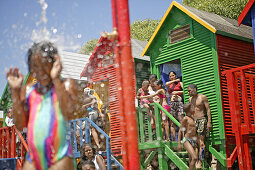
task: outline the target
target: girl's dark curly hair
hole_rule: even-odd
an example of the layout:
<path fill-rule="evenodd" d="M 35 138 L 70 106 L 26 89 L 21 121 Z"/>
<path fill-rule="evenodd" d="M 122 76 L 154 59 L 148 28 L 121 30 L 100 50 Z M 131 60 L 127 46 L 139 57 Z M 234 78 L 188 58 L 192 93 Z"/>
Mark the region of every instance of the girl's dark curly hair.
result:
<path fill-rule="evenodd" d="M 93 148 L 91 144 L 87 143 L 83 143 L 80 150 L 80 155 L 81 159 L 86 160 L 88 160 L 88 158 L 85 154 L 85 148 L 86 146 L 90 146 L 92 149 L 94 157 L 96 154 L 96 149 L 94 147 Z"/>
<path fill-rule="evenodd" d="M 161 88 L 162 88 L 166 91 L 165 87 L 162 80 L 160 79 L 158 80 L 157 80 L 153 83 L 157 83 L 156 84 L 161 86 Z"/>
<path fill-rule="evenodd" d="M 35 55 L 36 54 L 40 54 L 44 57 L 47 57 L 49 62 L 53 63 L 55 61 L 54 59 L 54 55 L 58 54 L 58 51 L 56 47 L 52 42 L 46 41 L 42 41 L 38 43 L 34 43 L 29 49 L 27 53 L 27 62 L 29 71 L 31 71 L 30 68 L 31 68 L 30 63 L 31 65 L 31 56 Z"/>

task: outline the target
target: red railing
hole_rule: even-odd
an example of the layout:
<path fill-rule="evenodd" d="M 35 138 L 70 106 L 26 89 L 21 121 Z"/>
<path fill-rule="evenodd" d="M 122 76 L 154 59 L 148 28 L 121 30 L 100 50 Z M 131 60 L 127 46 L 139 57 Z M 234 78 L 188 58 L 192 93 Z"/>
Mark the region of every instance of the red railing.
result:
<path fill-rule="evenodd" d="M 249 144 L 250 146 L 249 139 L 252 137 L 249 135 L 255 133 L 255 94 L 254 90 L 255 86 L 255 63 L 253 64 L 244 66 L 225 71 L 222 73 L 226 75 L 228 92 L 230 110 L 232 129 L 233 133 L 235 133 L 236 143 L 236 147 L 231 155 L 227 160 L 228 168 L 231 168 L 234 161 L 238 155 L 239 167 L 241 169 L 248 169 L 248 170 L 252 169 L 252 164 L 250 151 Z"/>
<path fill-rule="evenodd" d="M 17 161 L 17 169 L 21 169 L 22 166 L 25 160 L 25 154 L 28 150 L 28 146 L 22 135 L 17 129 L 15 126 L 11 126 L 13 127 L 6 127 L 0 128 L 0 158 L 18 158 Z M 17 135 L 20 140 L 20 147 L 17 148 L 16 145 L 16 139 Z"/>

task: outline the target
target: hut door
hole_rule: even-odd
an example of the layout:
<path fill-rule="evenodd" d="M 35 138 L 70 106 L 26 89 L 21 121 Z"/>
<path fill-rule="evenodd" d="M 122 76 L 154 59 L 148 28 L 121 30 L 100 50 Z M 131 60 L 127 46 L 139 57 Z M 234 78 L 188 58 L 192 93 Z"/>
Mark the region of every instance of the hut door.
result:
<path fill-rule="evenodd" d="M 164 84 L 168 81 L 169 81 L 169 75 L 168 77 L 169 72 L 173 71 L 177 74 L 177 78 L 180 78 L 182 82 L 181 62 L 181 60 L 179 59 L 175 60 L 172 61 L 161 65 L 161 78 Z"/>
<path fill-rule="evenodd" d="M 181 60 L 179 59 L 175 60 L 172 61 L 161 65 L 161 80 L 162 80 L 164 84 L 169 81 L 169 72 L 173 71 L 177 74 L 177 78 L 180 78 L 181 82 L 182 80 L 181 64 Z M 168 101 L 169 103 L 169 99 L 168 97 Z M 166 89 L 168 88 L 166 87 L 165 87 Z"/>

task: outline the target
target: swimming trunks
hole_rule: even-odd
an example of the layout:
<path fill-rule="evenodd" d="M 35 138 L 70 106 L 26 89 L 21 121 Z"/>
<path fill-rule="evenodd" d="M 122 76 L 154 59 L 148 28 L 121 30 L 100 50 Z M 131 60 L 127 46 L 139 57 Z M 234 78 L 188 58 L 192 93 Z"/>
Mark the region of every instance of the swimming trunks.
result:
<path fill-rule="evenodd" d="M 197 134 L 200 135 L 204 136 L 207 135 L 207 129 L 206 124 L 207 126 L 207 122 L 206 118 L 199 118 L 201 119 L 196 119 L 195 122 L 196 126 Z"/>
<path fill-rule="evenodd" d="M 184 144 L 187 140 L 192 146 L 193 147 L 197 147 L 197 141 L 192 138 L 189 138 L 183 137 L 182 141 L 180 141 Z"/>
<path fill-rule="evenodd" d="M 72 150 L 71 146 L 67 140 L 67 123 L 64 118 L 62 114 L 56 92 L 54 86 L 44 94 L 41 94 L 36 91 L 37 84 L 31 88 L 27 91 L 26 97 L 28 109 L 28 127 L 27 138 L 29 149 L 29 154 L 27 154 L 27 160 L 35 163 L 36 169 L 47 169 L 58 161 L 66 156 L 72 156 Z"/>
<path fill-rule="evenodd" d="M 182 116 L 184 114 L 183 109 L 183 103 L 181 102 L 171 102 L 169 103 L 171 110 L 171 112 L 170 112 L 172 116 L 174 116 L 176 119 L 178 116 Z"/>

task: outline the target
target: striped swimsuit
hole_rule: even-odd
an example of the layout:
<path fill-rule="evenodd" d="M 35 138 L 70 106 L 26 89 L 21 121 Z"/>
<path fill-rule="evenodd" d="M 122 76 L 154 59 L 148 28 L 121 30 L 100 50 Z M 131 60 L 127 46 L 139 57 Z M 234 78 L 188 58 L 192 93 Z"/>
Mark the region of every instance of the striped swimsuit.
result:
<path fill-rule="evenodd" d="M 54 86 L 44 94 L 41 94 L 36 91 L 36 85 L 31 88 L 27 91 L 26 97 L 28 108 L 28 114 L 29 114 L 27 139 L 29 148 L 29 154 L 27 154 L 27 160 L 35 163 L 36 169 L 48 169 L 52 165 L 58 161 L 66 156 L 72 156 L 72 151 L 71 146 L 67 140 L 67 122 L 65 121 L 59 106 L 59 104 Z"/>

